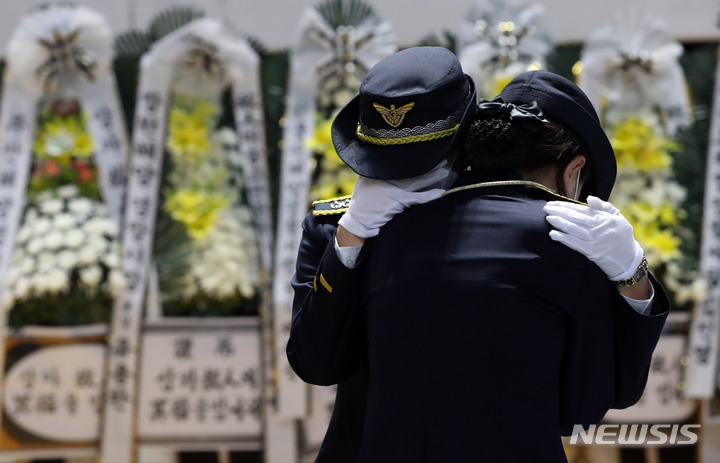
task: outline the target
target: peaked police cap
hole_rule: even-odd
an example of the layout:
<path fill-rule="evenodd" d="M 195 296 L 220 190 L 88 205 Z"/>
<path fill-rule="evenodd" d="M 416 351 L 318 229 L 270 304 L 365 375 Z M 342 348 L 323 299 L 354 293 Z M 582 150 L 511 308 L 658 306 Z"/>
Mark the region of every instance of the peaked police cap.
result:
<path fill-rule="evenodd" d="M 371 68 L 361 85 L 358 95 L 339 112 L 332 125 L 332 140 L 339 157 L 358 174 L 370 178 L 388 180 L 415 177 L 427 172 L 440 162 L 463 136 L 476 111 L 476 92 L 472 79 L 463 73 L 457 57 L 447 49 L 440 47 L 415 47 L 400 51 L 384 59 Z"/>

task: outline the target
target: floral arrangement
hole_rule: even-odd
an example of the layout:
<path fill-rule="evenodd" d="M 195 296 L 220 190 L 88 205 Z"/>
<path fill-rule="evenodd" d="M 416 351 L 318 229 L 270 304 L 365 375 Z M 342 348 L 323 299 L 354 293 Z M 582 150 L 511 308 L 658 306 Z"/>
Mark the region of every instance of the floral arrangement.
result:
<path fill-rule="evenodd" d="M 241 170 L 236 132 L 228 127 L 216 129 L 220 113 L 220 105 L 176 91 L 172 97 L 168 117 L 168 127 L 161 209 L 158 214 L 154 254 L 157 262 L 162 306 L 166 315 L 233 315 L 256 312 L 258 303 L 260 279 L 259 252 L 251 210 L 242 196 L 242 176 L 237 173 Z"/>
<path fill-rule="evenodd" d="M 332 122 L 339 109 L 343 107 L 356 95 L 360 85 L 360 79 L 352 73 L 342 72 L 335 77 L 320 79 L 317 103 L 316 123 L 313 132 L 313 137 L 306 141 L 308 147 L 312 150 L 314 166 L 310 192 L 310 201 L 333 198 L 332 197 L 349 195 L 352 193 L 357 176 L 338 156 L 334 148 L 331 137 L 331 130 Z"/>
<path fill-rule="evenodd" d="M 74 100 L 57 100 L 41 108 L 36 136 L 33 146 L 34 158 L 33 169 L 30 181 L 30 194 L 56 188 L 68 184 L 76 184 L 83 196 L 98 199 L 100 195 L 95 168 L 92 161 L 94 146 L 90 135 L 86 130 L 86 114 L 80 110 L 78 102 Z"/>
<path fill-rule="evenodd" d="M 333 145 L 331 137 L 331 127 L 333 118 L 326 119 L 318 115 L 312 138 L 307 141 L 308 145 L 314 153 L 315 171 L 310 193 L 310 197 L 312 201 L 331 198 L 337 196 L 343 196 L 352 194 L 357 175 L 340 159 Z"/>
<path fill-rule="evenodd" d="M 372 63 L 395 51 L 394 40 L 389 32 L 389 24 L 385 24 L 376 14 L 373 8 L 362 0 L 327 0 L 314 7 L 323 25 L 315 29 L 311 27 L 309 33 L 315 46 L 325 55 L 314 65 L 317 85 L 316 102 L 316 123 L 312 137 L 305 141 L 313 153 L 313 164 L 310 193 L 310 201 L 348 195 L 352 192 L 357 175 L 338 158 L 331 141 L 330 128 L 336 113 L 356 96 L 362 80 L 367 73 Z"/>
<path fill-rule="evenodd" d="M 550 32 L 545 19 L 544 8 L 540 5 L 525 2 L 521 0 L 489 0 L 475 3 L 457 30 L 456 41 L 456 52 L 463 68 L 476 82 L 479 98 L 492 99 L 516 76 L 525 71 L 541 69 L 545 67 L 546 57 L 553 48 Z"/>
<path fill-rule="evenodd" d="M 4 293 L 3 308 L 11 308 L 10 325 L 16 325 L 29 323 L 57 325 L 108 321 L 112 298 L 125 286 L 120 267 L 120 254 L 118 242 L 118 225 L 101 199 L 96 167 L 93 160 L 94 145 L 86 127 L 86 116 L 76 100 L 55 100 L 43 105 L 39 114 L 35 139 L 33 145 L 33 163 L 22 221 L 18 230 Z"/>
<path fill-rule="evenodd" d="M 698 278 L 697 270 L 682 249 L 683 241 L 693 238 L 693 233 L 684 224 L 687 214 L 682 206 L 686 196 L 686 188 L 676 180 L 673 171 L 673 153 L 681 149 L 680 145 L 665 135 L 657 115 L 650 112 L 637 112 L 623 117 L 605 126 L 615 153 L 618 165 L 618 176 L 611 200 L 631 223 L 637 239 L 642 245 L 648 259 L 652 264 L 653 270 L 672 294 L 677 305 L 696 304 L 705 298 L 706 288 L 703 280 Z"/>

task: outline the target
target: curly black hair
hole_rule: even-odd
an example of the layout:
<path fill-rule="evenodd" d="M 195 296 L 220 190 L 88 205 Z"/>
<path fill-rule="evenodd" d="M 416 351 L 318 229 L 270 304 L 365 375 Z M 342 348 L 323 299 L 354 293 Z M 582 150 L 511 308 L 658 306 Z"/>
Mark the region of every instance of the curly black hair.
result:
<path fill-rule="evenodd" d="M 504 118 L 487 118 L 479 117 L 471 123 L 467 134 L 460 148 L 460 153 L 472 170 L 492 174 L 499 174 L 522 170 L 534 170 L 554 165 L 558 166 L 557 184 L 561 194 L 565 194 L 562 179 L 562 173 L 567 165 L 577 156 L 586 156 L 586 167 L 590 161 L 586 146 L 571 130 L 556 122 L 550 121 L 543 124 L 539 129 L 529 130 Z M 591 169 L 586 168 L 582 170 L 581 179 L 586 181 Z"/>

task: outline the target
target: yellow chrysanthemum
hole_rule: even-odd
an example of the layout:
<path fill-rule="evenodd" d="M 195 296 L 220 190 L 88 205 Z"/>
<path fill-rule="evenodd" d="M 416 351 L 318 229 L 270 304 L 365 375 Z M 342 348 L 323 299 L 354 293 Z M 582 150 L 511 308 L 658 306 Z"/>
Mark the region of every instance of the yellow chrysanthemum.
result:
<path fill-rule="evenodd" d="M 637 117 L 630 116 L 612 128 L 610 140 L 616 155 L 617 162 L 620 169 L 627 168 L 645 171 L 660 170 L 665 171 L 671 169 L 672 159 L 670 152 L 678 149 L 677 144 L 661 135 L 659 129 L 647 121 Z"/>
<path fill-rule="evenodd" d="M 332 142 L 331 129 L 333 119 L 323 119 L 319 118 L 317 121 L 313 131 L 313 136 L 306 140 L 306 146 L 314 152 L 321 153 L 324 159 L 334 166 L 344 165 L 344 164 L 337 154 L 337 153 Z"/>
<path fill-rule="evenodd" d="M 633 227 L 635 237 L 641 244 L 648 254 L 656 255 L 663 262 L 668 262 L 679 257 L 680 239 L 669 226 L 674 225 L 678 219 L 677 215 L 667 201 L 658 209 L 643 201 L 638 200 L 629 202 L 623 212 Z"/>
<path fill-rule="evenodd" d="M 660 222 L 662 225 L 671 226 L 675 226 L 679 225 L 679 219 L 685 217 L 685 211 L 681 209 L 676 209 L 666 200 L 662 204 L 658 213 Z"/>
<path fill-rule="evenodd" d="M 209 193 L 204 191 L 180 189 L 173 192 L 168 195 L 164 207 L 166 211 L 170 213 L 173 218 L 186 226 L 188 234 L 193 238 L 197 240 L 201 240 L 205 238 L 212 228 L 220 211 L 224 209 L 229 205 L 229 201 L 225 196 L 215 193 Z"/>
<path fill-rule="evenodd" d="M 211 146 L 209 139 L 209 117 L 204 116 L 204 110 L 194 110 L 191 114 L 179 108 L 173 108 L 170 113 L 168 123 L 168 131 L 167 148 L 176 155 L 193 159 L 197 159 L 205 155 L 209 150 Z M 197 104 L 197 107 L 204 106 L 213 106 Z"/>
<path fill-rule="evenodd" d="M 91 155 L 93 151 L 93 146 L 92 139 L 89 133 L 85 132 L 75 134 L 75 146 L 74 153 L 76 156 L 80 156 L 87 157 Z"/>
<path fill-rule="evenodd" d="M 664 263 L 679 258 L 680 254 L 679 248 L 680 244 L 680 239 L 669 230 L 649 229 L 645 229 L 642 227 L 638 227 L 639 229 L 636 233 L 638 241 L 642 244 L 643 248 L 649 253 L 656 253 Z"/>
<path fill-rule="evenodd" d="M 206 124 L 209 124 L 212 120 L 217 111 L 217 107 L 209 102 L 201 100 L 196 103 L 193 108 L 192 113 L 192 118 L 196 120 L 201 121 Z"/>
<path fill-rule="evenodd" d="M 323 171 L 323 173 L 313 186 L 310 193 L 311 200 L 328 199 L 337 196 L 351 195 L 353 191 L 357 176 L 351 169 L 345 167 L 341 169 Z"/>
<path fill-rule="evenodd" d="M 494 98 L 494 96 L 499 95 L 501 92 L 507 85 L 516 75 L 510 74 L 506 74 L 504 75 L 499 75 L 493 76 L 492 82 L 491 93 L 492 96 L 489 96 L 489 98 Z"/>
<path fill-rule="evenodd" d="M 69 158 L 70 156 L 87 157 L 91 155 L 94 148 L 90 134 L 85 130 L 85 116 L 72 115 L 65 116 L 53 115 L 40 123 L 33 146 L 35 154 L 40 157 Z"/>
<path fill-rule="evenodd" d="M 647 202 L 640 200 L 634 200 L 628 202 L 621 210 L 631 223 L 635 224 L 635 223 L 643 225 L 656 223 L 659 217 L 660 211 Z"/>

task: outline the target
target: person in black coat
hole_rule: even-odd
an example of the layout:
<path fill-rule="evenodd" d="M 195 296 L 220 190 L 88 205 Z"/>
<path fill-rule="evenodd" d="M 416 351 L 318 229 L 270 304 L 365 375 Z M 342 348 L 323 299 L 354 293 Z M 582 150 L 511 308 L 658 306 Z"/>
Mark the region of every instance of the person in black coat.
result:
<path fill-rule="evenodd" d="M 359 179 L 355 191 L 382 188 L 383 195 L 373 194 L 372 226 L 369 222 L 367 228 L 376 230 L 394 215 L 411 205 L 423 203 L 439 197 L 452 183 L 456 177 L 451 165 L 455 145 L 461 140 L 475 113 L 475 85 L 471 78 L 463 73 L 456 57 L 446 49 L 438 47 L 418 47 L 398 52 L 372 68 L 364 81 L 365 89 L 379 98 L 373 100 L 380 108 L 373 107 L 374 122 L 387 125 L 384 119 L 403 122 L 425 127 L 429 123 L 444 120 L 454 125 L 437 128 L 446 132 L 443 136 L 426 142 L 431 150 L 438 155 L 433 157 L 434 166 L 419 166 L 425 170 L 420 178 L 391 182 L 376 182 L 363 178 Z M 362 441 L 368 382 L 366 359 L 361 359 L 348 378 L 339 382 L 330 424 L 316 460 L 317 462 L 348 463 L 357 461 Z M 291 283 L 294 291 L 293 306 L 293 321 L 299 316 L 303 306 L 320 282 L 315 279 L 318 266 L 326 248 L 334 249 L 338 221 L 348 209 L 349 196 L 315 202 L 302 225 L 302 237 L 296 262 L 296 271 Z M 390 94 L 411 93 L 409 88 L 391 89 L 397 81 L 403 80 L 408 76 L 425 88 L 435 87 L 435 91 L 414 102 L 418 104 L 429 103 L 419 120 L 409 109 L 396 108 L 405 113 L 398 116 L 387 114 L 382 104 Z M 308 368 L 303 376 L 313 384 L 330 384 L 313 377 L 313 372 Z M 288 356 L 293 359 L 298 355 L 292 346 L 301 347 L 288 342 Z M 357 256 L 354 256 L 343 264 L 351 266 Z M 402 167 L 410 160 L 407 156 L 398 167 Z M 390 145 L 388 150 L 396 151 Z"/>
<path fill-rule="evenodd" d="M 347 267 L 334 245 L 328 244 L 317 269 L 314 285 L 294 317 L 288 349 L 291 365 L 305 381 L 327 385 L 348 379 L 366 359 L 370 376 L 359 461 L 439 462 L 444 461 L 566 461 L 559 436 L 599 421 L 608 409 L 632 406 L 642 395 L 653 350 L 670 307 L 661 285 L 647 272 L 647 264 L 626 220 L 607 201 L 615 176 L 614 156 L 590 103 L 574 84 L 550 73 L 531 72 L 515 78 L 494 102 L 483 102 L 462 154 L 472 168 L 440 199 L 408 208 L 380 228 L 377 236 L 365 242 L 369 222 L 362 208 L 354 214 L 354 205 L 372 203 L 357 192 L 336 233 L 337 247 L 343 249 L 346 233 L 363 248 L 354 268 Z M 374 149 L 356 144 L 351 157 L 358 159 Z M 343 144 L 335 142 L 342 159 L 349 158 Z M 589 204 L 579 204 L 565 197 L 586 198 Z M 363 174 L 361 164 L 347 163 Z"/>

